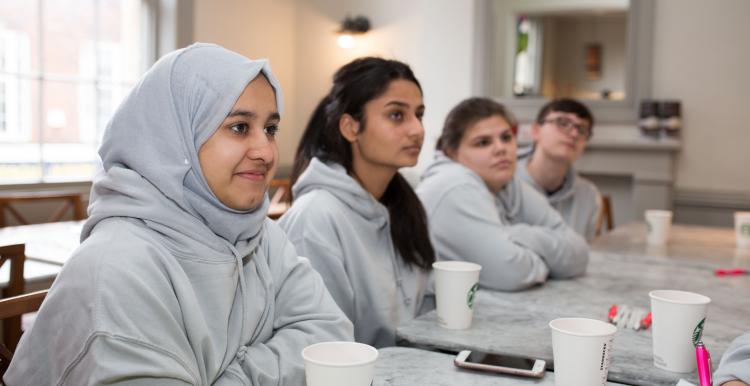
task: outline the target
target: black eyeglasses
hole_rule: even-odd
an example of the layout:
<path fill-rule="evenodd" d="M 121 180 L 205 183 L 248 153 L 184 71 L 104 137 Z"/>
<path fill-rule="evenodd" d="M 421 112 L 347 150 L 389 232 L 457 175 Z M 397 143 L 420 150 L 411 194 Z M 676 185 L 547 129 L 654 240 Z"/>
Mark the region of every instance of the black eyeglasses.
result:
<path fill-rule="evenodd" d="M 571 120 L 567 118 L 563 117 L 556 117 L 558 118 L 553 118 L 542 121 L 544 123 L 551 123 L 555 125 L 558 129 L 562 131 L 566 134 L 571 134 L 574 128 L 580 136 L 586 139 L 590 138 L 591 134 L 590 127 L 586 124 L 578 124 Z"/>

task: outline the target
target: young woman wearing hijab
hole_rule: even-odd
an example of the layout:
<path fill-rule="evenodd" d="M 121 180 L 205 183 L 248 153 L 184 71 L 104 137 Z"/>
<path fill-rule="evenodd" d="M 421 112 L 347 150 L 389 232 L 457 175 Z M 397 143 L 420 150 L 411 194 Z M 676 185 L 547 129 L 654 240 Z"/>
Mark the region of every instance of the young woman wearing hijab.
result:
<path fill-rule="evenodd" d="M 497 290 L 519 290 L 545 281 L 548 276 L 562 278 L 577 276 L 584 272 L 588 261 L 588 248 L 585 240 L 567 225 L 542 195 L 514 175 L 516 160 L 515 122 L 503 106 L 487 98 L 471 98 L 460 103 L 448 114 L 437 147 L 436 159 L 426 170 L 416 191 L 422 201 L 428 216 L 431 236 L 438 260 L 465 260 L 481 264 L 480 286 Z"/>
<path fill-rule="evenodd" d="M 408 66 L 398 61 L 370 57 L 355 60 L 336 71 L 331 91 L 319 104 L 307 126 L 297 151 L 293 173 L 293 204 L 280 220 L 280 225 L 284 228 L 300 254 L 309 258 L 313 266 L 319 271 L 337 303 L 354 324 L 355 340 L 379 347 L 395 345 L 395 328 L 399 323 L 415 318 L 423 309 L 428 276 L 434 256 L 427 229 L 424 211 L 412 188 L 398 172 L 399 168 L 416 164 L 424 136 L 424 131 L 421 120 L 424 110 L 421 87 Z"/>
<path fill-rule="evenodd" d="M 276 169 L 278 149 L 274 139 L 282 101 L 278 84 L 265 61 L 254 61 L 214 45 L 196 44 L 163 57 L 147 73 L 115 113 L 106 130 L 99 153 L 105 170 L 94 182 L 89 215 L 81 236 L 82 242 L 55 281 L 31 330 L 25 333 L 6 377 L 7 384 L 56 384 L 67 385 L 123 383 L 173 385 L 184 384 L 303 385 L 305 376 L 300 350 L 312 342 L 352 339 L 351 326 L 325 289 L 323 281 L 306 260 L 300 258 L 277 225 L 266 218 L 268 203 L 266 188 Z"/>

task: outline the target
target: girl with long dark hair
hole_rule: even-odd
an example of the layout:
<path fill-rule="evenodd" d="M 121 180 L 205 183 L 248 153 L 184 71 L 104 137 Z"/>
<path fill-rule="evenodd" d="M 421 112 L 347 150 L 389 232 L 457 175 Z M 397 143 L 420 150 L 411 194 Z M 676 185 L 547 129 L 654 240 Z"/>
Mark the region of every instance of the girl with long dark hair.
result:
<path fill-rule="evenodd" d="M 398 172 L 398 168 L 416 165 L 424 136 L 424 130 L 421 120 L 424 110 L 421 86 L 407 65 L 398 61 L 369 57 L 355 60 L 337 70 L 330 93 L 320 102 L 307 126 L 297 151 L 292 175 L 294 204 L 279 221 L 301 255 L 307 256 L 320 273 L 337 303 L 355 325 L 355 340 L 379 347 L 395 344 L 395 326 L 418 315 L 423 306 L 429 272 L 434 259 L 423 208 L 411 187 Z"/>

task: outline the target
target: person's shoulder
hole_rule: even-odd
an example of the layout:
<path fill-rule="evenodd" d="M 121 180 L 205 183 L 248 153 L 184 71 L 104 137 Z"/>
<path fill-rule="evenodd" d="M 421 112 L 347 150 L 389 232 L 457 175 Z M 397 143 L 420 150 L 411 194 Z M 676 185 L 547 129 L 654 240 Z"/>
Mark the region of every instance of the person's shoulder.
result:
<path fill-rule="evenodd" d="M 332 208 L 346 207 L 346 204 L 332 193 L 324 189 L 315 189 L 305 193 L 301 196 L 296 198 L 290 210 L 298 211 L 317 215 L 321 215 L 330 212 L 331 207 Z"/>
<path fill-rule="evenodd" d="M 458 208 L 464 208 L 461 210 L 476 210 L 481 211 L 496 207 L 495 202 L 495 197 L 477 174 L 460 164 L 454 164 L 427 178 L 417 187 L 416 191 L 429 218 L 439 213 L 443 214 L 452 213 Z"/>
<path fill-rule="evenodd" d="M 548 202 L 547 196 L 538 189 L 533 182 L 528 180 L 517 173 L 513 177 L 510 183 L 514 184 L 519 193 L 518 192 L 518 197 L 521 199 L 532 197 L 534 200 Z"/>
<path fill-rule="evenodd" d="M 345 203 L 330 192 L 323 189 L 314 189 L 295 199 L 292 205 L 279 221 L 281 228 L 289 232 L 291 227 L 300 226 L 304 227 L 329 225 L 336 222 L 337 217 L 336 214 L 350 210 Z"/>
<path fill-rule="evenodd" d="M 481 188 L 487 189 L 478 175 L 466 167 L 458 163 L 454 163 L 441 166 L 440 170 L 431 173 L 422 179 L 421 183 L 417 186 L 416 193 L 421 197 L 436 195 L 443 196 L 450 193 L 458 188 L 470 189 Z"/>
<path fill-rule="evenodd" d="M 153 275 L 154 268 L 158 267 L 165 257 L 169 255 L 169 251 L 157 241 L 153 232 L 139 220 L 120 218 L 105 219 L 97 225 L 87 239 L 83 241 L 66 264 L 64 270 L 69 275 L 75 276 L 82 275 L 99 277 L 110 284 L 131 275 L 138 276 L 146 274 L 144 278 Z"/>

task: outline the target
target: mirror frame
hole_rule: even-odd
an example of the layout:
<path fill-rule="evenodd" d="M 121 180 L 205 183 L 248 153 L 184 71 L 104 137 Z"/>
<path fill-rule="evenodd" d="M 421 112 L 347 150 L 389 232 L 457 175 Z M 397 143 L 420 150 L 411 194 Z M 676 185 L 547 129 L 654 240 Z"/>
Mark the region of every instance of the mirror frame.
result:
<path fill-rule="evenodd" d="M 652 57 L 653 21 L 654 4 L 652 0 L 630 0 L 627 25 L 627 58 L 625 80 L 625 99 L 620 101 L 588 100 L 584 101 L 591 109 L 598 123 L 624 123 L 635 124 L 638 120 L 639 101 L 651 97 Z M 492 95 L 493 73 L 491 68 L 493 52 L 493 37 L 497 21 L 494 17 L 492 2 L 501 0 L 475 0 L 474 63 L 473 91 L 475 95 L 491 97 L 509 108 L 520 122 L 525 123 L 533 122 L 537 113 L 550 98 L 544 97 L 516 98 L 504 96 Z M 506 24 L 515 19 L 513 13 L 504 21 Z M 508 29 L 513 28 L 512 22 Z"/>

